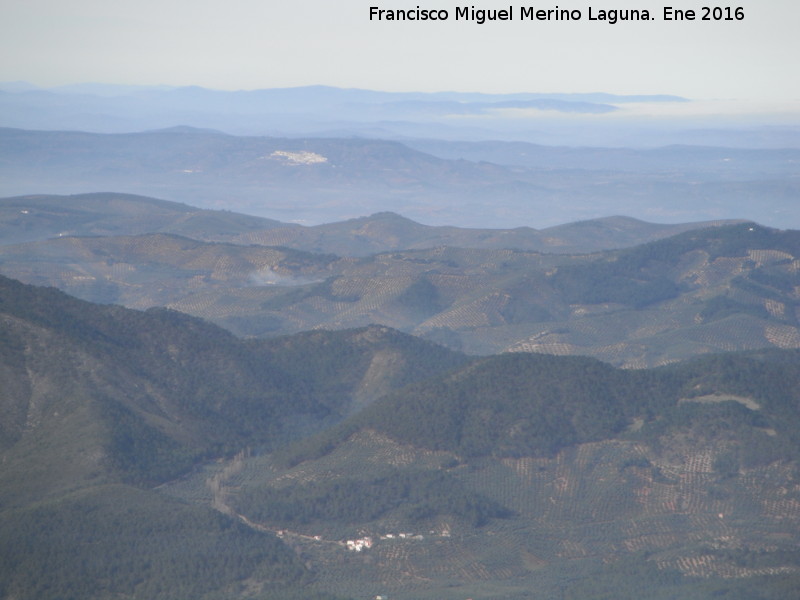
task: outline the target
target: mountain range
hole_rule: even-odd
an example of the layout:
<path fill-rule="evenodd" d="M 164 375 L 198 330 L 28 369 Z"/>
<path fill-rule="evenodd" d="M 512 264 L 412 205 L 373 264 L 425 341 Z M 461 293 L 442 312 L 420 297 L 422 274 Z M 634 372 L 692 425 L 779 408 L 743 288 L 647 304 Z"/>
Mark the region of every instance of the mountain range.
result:
<path fill-rule="evenodd" d="M 271 337 L 315 329 L 342 329 L 378 323 L 473 354 L 524 351 L 595 356 L 610 363 L 630 367 L 655 366 L 710 352 L 776 347 L 800 347 L 797 304 L 798 232 L 770 229 L 748 222 L 717 222 L 662 226 L 619 217 L 571 224 L 547 229 L 479 230 L 424 226 L 394 214 L 384 213 L 334 224 L 306 227 L 114 193 L 66 197 L 17 197 L 0 201 L 3 231 L 8 240 L 36 240 L 0 246 L 0 267 L 5 274 L 29 283 L 52 285 L 92 302 L 119 303 L 133 308 L 168 307 L 213 321 L 240 336 Z"/>
<path fill-rule="evenodd" d="M 792 597 L 800 584 L 800 558 L 797 553 L 800 362 L 795 349 L 707 356 L 652 370 L 620 370 L 593 359 L 523 353 L 471 358 L 379 325 L 337 332 L 316 331 L 266 340 L 244 340 L 199 319 L 164 309 L 140 311 L 78 300 L 52 288 L 38 288 L 0 277 L 0 368 L 3 374 L 0 480 L 0 594 L 6 598 L 310 598 L 609 598 L 696 598 L 723 597 L 771 600 Z"/>
<path fill-rule="evenodd" d="M 48 89 L 0 82 L 0 600 L 640 600 L 786 600 L 800 595 L 800 135 L 785 117 L 734 112 L 698 118 L 708 108 L 741 109 L 719 100 L 706 105 L 681 97 L 596 94 L 395 93 L 323 87 L 226 92 L 195 87 L 79 85 Z"/>
<path fill-rule="evenodd" d="M 619 104 L 642 103 L 688 102 L 683 97 L 665 95 L 561 94 L 522 93 L 497 94 L 447 92 L 439 93 L 400 93 L 321 86 L 275 89 L 224 91 L 193 86 L 179 87 L 157 86 L 120 86 L 89 84 L 44 89 L 21 82 L 14 84 L 0 84 L 0 104 L 3 115 L 2 125 L 25 128 L 119 132 L 160 128 L 178 123 L 195 127 L 214 128 L 237 134 L 277 132 L 296 134 L 331 130 L 346 131 L 348 135 L 361 134 L 376 129 L 405 131 L 424 124 L 429 130 L 456 117 L 490 117 L 489 122 L 505 112 L 523 110 L 566 115 L 593 115 L 617 112 Z"/>
<path fill-rule="evenodd" d="M 0 284 L 2 398 L 0 529 L 0 596 L 7 598 L 106 598 L 120 594 L 135 597 L 186 598 L 250 597 L 255 590 L 269 598 L 317 597 L 306 589 L 314 577 L 293 552 L 272 535 L 263 534 L 216 513 L 211 506 L 194 506 L 158 493 L 153 486 L 183 475 L 209 460 L 230 456 L 247 446 L 266 451 L 339 420 L 389 390 L 463 363 L 465 357 L 380 327 L 342 333 L 322 333 L 276 341 L 244 342 L 217 327 L 172 311 L 156 310 L 144 313 L 113 306 L 91 305 L 50 288 L 36 289 L 2 277 Z"/>
<path fill-rule="evenodd" d="M 675 147 L 645 149 L 546 147 L 532 144 L 479 141 L 467 143 L 424 140 L 383 140 L 349 137 L 290 137 L 236 136 L 203 129 L 175 127 L 162 130 L 113 134 L 0 128 L 0 194 L 6 196 L 110 190 L 167 199 L 209 209 L 222 209 L 302 224 L 324 224 L 381 212 L 395 212 L 425 224 L 477 228 L 551 227 L 565 223 L 621 214 L 647 221 L 686 222 L 742 218 L 777 227 L 800 227 L 798 149 L 739 149 L 723 147 Z"/>
<path fill-rule="evenodd" d="M 483 249 L 513 249 L 563 253 L 586 253 L 631 246 L 667 237 L 691 229 L 743 222 L 737 219 L 677 224 L 650 223 L 627 217 L 606 217 L 540 229 L 523 226 L 510 229 L 471 228 L 424 225 L 392 212 L 377 213 L 370 216 L 311 226 L 303 226 L 225 210 L 204 209 L 180 203 L 121 193 L 93 193 L 66 196 L 37 194 L 0 199 L 0 244 L 5 245 L 64 237 L 103 237 L 115 235 L 172 234 L 207 242 L 227 242 L 240 245 L 256 244 L 356 257 L 398 250 L 428 249 L 443 246 Z"/>
<path fill-rule="evenodd" d="M 673 95 L 625 95 L 602 93 L 531 93 L 397 92 L 317 86 L 229 91 L 209 89 L 196 86 L 133 86 L 86 83 L 44 89 L 25 82 L 0 82 L 0 126 L 38 130 L 73 130 L 114 133 L 161 129 L 180 125 L 221 131 L 235 135 L 267 135 L 283 137 L 352 137 L 399 140 L 420 138 L 465 141 L 499 140 L 560 146 L 649 147 L 680 145 L 750 148 L 800 148 L 800 133 L 794 121 L 757 113 L 759 107 L 735 105 L 732 116 L 730 102 L 711 103 L 721 114 L 709 116 L 709 103 Z"/>

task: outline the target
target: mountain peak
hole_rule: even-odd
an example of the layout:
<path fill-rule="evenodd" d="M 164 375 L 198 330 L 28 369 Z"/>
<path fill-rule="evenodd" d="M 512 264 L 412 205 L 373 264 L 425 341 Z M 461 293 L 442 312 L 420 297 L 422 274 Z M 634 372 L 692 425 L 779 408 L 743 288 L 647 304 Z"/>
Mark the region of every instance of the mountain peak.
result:
<path fill-rule="evenodd" d="M 420 224 L 400 214 L 392 211 L 381 211 L 374 213 L 365 218 L 371 220 L 379 220 L 401 222 L 408 222 Z"/>

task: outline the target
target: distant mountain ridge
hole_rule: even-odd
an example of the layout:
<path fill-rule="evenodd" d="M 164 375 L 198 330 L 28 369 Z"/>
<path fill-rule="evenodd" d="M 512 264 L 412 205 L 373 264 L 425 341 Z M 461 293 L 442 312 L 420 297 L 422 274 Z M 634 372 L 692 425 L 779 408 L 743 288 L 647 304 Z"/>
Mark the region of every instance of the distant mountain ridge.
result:
<path fill-rule="evenodd" d="M 689 222 L 739 217 L 783 228 L 800 221 L 796 167 L 800 150 L 736 150 L 725 148 L 668 148 L 649 151 L 611 148 L 565 148 L 491 142 L 459 143 L 367 139 L 351 137 L 234 136 L 208 130 L 176 128 L 172 122 L 167 128 L 139 133 L 101 134 L 73 131 L 36 131 L 0 128 L 0 195 L 59 194 L 106 190 L 170 199 L 209 209 L 227 209 L 286 222 L 326 223 L 387 211 L 430 224 L 496 228 L 524 225 L 540 228 L 620 213 L 647 221 Z"/>
<path fill-rule="evenodd" d="M 724 147 L 714 147 L 710 145 L 671 145 L 648 149 L 552 146 L 515 141 L 460 141 L 429 139 L 410 139 L 403 142 L 410 147 L 442 158 L 489 162 L 509 166 L 520 166 L 543 169 L 558 169 L 573 170 L 588 169 L 607 172 L 620 171 L 632 173 L 644 171 L 657 172 L 677 170 L 696 180 L 713 180 L 720 177 L 733 180 L 749 176 L 774 177 L 793 176 L 795 172 L 796 151 L 789 148 L 765 150 Z"/>
<path fill-rule="evenodd" d="M 0 84 L 0 104 L 4 109 L 4 126 L 19 126 L 37 129 L 48 128 L 76 128 L 99 131 L 126 131 L 156 127 L 166 119 L 175 119 L 177 113 L 180 123 L 208 128 L 208 120 L 215 120 L 222 129 L 241 128 L 246 120 L 264 123 L 266 127 L 279 127 L 279 117 L 301 116 L 313 121 L 328 121 L 412 118 L 482 112 L 493 107 L 526 106 L 557 112 L 596 113 L 616 110 L 612 103 L 643 102 L 686 102 L 683 97 L 662 95 L 562 94 L 525 93 L 499 94 L 445 92 L 439 93 L 400 93 L 324 86 L 232 91 L 213 90 L 195 86 L 176 87 L 158 86 L 118 86 L 98 84 L 82 84 L 44 89 L 20 82 Z M 128 129 L 120 129 L 122 123 Z"/>
<path fill-rule="evenodd" d="M 208 241 L 216 240 L 223 241 L 248 232 L 277 227 L 288 228 L 292 225 L 268 219 L 225 211 L 202 210 L 185 204 L 136 195 L 112 193 L 92 193 L 69 196 L 53 195 L 33 195 L 0 199 L 0 238 L 3 244 L 37 241 L 68 235 L 79 236 L 134 235 L 159 232 L 176 234 Z"/>
<path fill-rule="evenodd" d="M 245 233 L 237 237 L 235 241 L 268 245 L 278 245 L 348 256 L 361 256 L 395 250 L 416 250 L 443 246 L 482 249 L 515 249 L 564 254 L 585 253 L 631 246 L 672 235 L 692 229 L 733 224 L 737 220 L 726 220 L 668 225 L 643 222 L 632 218 L 620 216 L 602 218 L 556 226 L 537 230 L 529 227 L 510 229 L 472 229 L 442 226 L 425 226 L 390 211 L 340 222 L 301 228 L 279 229 Z"/>
<path fill-rule="evenodd" d="M 800 256 L 798 232 L 774 230 L 744 222 L 697 230 L 698 224 L 659 226 L 617 217 L 538 231 L 526 228 L 504 231 L 427 227 L 391 213 L 315 227 L 288 226 L 225 212 L 202 211 L 185 206 L 110 194 L 70 198 L 14 198 L 5 200 L 6 231 L 41 235 L 67 223 L 87 234 L 0 246 L 0 270 L 29 283 L 53 285 L 88 300 L 140 308 L 165 306 L 208 319 L 242 336 L 273 336 L 320 328 L 341 329 L 379 323 L 477 355 L 511 351 L 590 355 L 628 368 L 654 366 L 712 351 L 800 347 L 796 262 Z M 643 240 L 656 240 L 618 250 L 586 253 L 589 249 Z M 160 232 L 125 236 L 114 232 L 150 227 Z M 517 249 L 528 244 L 536 248 L 544 241 L 544 251 Z M 583 253 L 565 253 L 573 242 Z M 150 205 L 158 219 L 144 218 Z M 71 202 L 76 209 L 63 215 Z"/>
<path fill-rule="evenodd" d="M 45 89 L 25 82 L 0 82 L 0 126 L 42 130 L 75 130 L 115 133 L 161 129 L 182 125 L 242 135 L 369 137 L 400 140 L 420 137 L 462 141 L 507 140 L 552 145 L 634 147 L 648 147 L 678 144 L 729 146 L 743 148 L 800 148 L 797 126 L 777 126 L 756 114 L 728 123 L 698 129 L 691 99 L 672 95 L 620 95 L 605 93 L 551 93 L 391 92 L 312 85 L 303 87 L 229 91 L 190 86 L 131 86 L 96 83 L 81 83 Z M 655 109 L 642 120 L 642 109 Z M 666 103 L 666 115 L 659 108 Z M 615 114 L 611 122 L 604 116 Z M 728 108 L 723 100 L 721 110 Z M 679 116 L 688 108 L 686 117 Z"/>
<path fill-rule="evenodd" d="M 95 193 L 70 195 L 31 195 L 0 199 L 0 244 L 11 244 L 67 236 L 139 235 L 145 233 L 171 233 L 199 240 L 275 246 L 347 256 L 365 256 L 381 252 L 449 246 L 486 249 L 514 249 L 561 253 L 585 253 L 631 246 L 670 236 L 687 230 L 742 222 L 734 220 L 673 224 L 655 224 L 623 216 L 607 217 L 546 228 L 482 229 L 424 225 L 392 212 L 384 212 L 340 222 L 311 226 L 303 226 L 227 211 L 201 209 L 184 204 L 128 194 Z"/>

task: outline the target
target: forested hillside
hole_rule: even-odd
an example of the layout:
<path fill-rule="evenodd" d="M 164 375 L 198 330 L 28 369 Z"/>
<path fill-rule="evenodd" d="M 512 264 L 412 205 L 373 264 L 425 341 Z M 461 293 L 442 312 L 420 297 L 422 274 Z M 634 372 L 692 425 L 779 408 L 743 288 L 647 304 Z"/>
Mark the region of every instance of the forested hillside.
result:
<path fill-rule="evenodd" d="M 244 341 L 215 326 L 177 312 L 160 309 L 143 312 L 80 301 L 52 288 L 37 288 L 0 277 L 0 415 L 0 596 L 7 598 L 106 598 L 119 595 L 136 598 L 241 597 L 314 598 L 312 575 L 294 553 L 269 533 L 256 532 L 206 506 L 193 506 L 158 495 L 153 486 L 189 473 L 201 463 L 225 458 L 247 447 L 269 450 L 335 422 L 393 388 L 464 363 L 464 356 L 382 327 L 267 341 Z"/>
<path fill-rule="evenodd" d="M 797 351 L 772 350 L 704 357 L 658 369 L 621 371 L 591 358 L 509 354 L 480 359 L 454 372 L 395 391 L 340 425 L 267 458 L 253 458 L 229 486 L 227 500 L 242 514 L 266 526 L 288 530 L 285 535 L 318 563 L 321 578 L 340 594 L 362 589 L 390 592 L 400 598 L 480 596 L 488 598 L 583 599 L 650 597 L 700 599 L 715 597 L 774 599 L 793 596 L 800 587 L 800 556 L 796 553 L 800 508 L 797 482 L 800 456 L 800 356 Z M 330 551 L 324 540 L 370 535 L 375 544 L 349 560 Z M 415 576 L 398 579 L 397 569 Z M 182 497 L 191 486 L 172 492 Z"/>
<path fill-rule="evenodd" d="M 701 357 L 652 370 L 621 370 L 591 358 L 515 353 L 473 359 L 384 327 L 311 332 L 266 340 L 243 340 L 193 317 L 163 309 L 142 312 L 80 301 L 52 288 L 37 288 L 4 278 L 0 280 L 0 369 L 3 377 L 0 482 L 0 593 L 7 598 L 264 598 L 430 598 L 573 599 L 634 598 L 647 588 L 654 598 L 706 599 L 713 596 L 775 600 L 800 589 L 798 460 L 800 456 L 800 358 L 797 351 L 775 349 Z"/>
<path fill-rule="evenodd" d="M 294 446 L 295 454 L 286 454 L 289 465 L 332 450 L 355 432 L 366 428 L 386 435 L 399 443 L 435 451 L 451 452 L 469 461 L 489 456 L 497 458 L 551 457 L 567 447 L 632 435 L 643 442 L 653 443 L 661 436 L 699 421 L 721 420 L 737 437 L 742 426 L 755 428 L 735 452 L 750 466 L 800 458 L 800 413 L 800 352 L 793 350 L 717 355 L 651 370 L 620 370 L 591 358 L 514 353 L 480 359 L 457 371 L 396 390 L 336 428 Z"/>

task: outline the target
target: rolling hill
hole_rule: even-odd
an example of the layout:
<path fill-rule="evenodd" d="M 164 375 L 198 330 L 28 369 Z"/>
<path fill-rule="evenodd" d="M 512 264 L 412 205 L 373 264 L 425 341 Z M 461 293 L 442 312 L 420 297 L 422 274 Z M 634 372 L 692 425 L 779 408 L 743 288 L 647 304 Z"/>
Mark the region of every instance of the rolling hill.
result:
<path fill-rule="evenodd" d="M 674 224 L 649 223 L 626 217 L 608 217 L 537 230 L 529 227 L 510 229 L 475 229 L 456 227 L 423 225 L 391 212 L 378 213 L 341 222 L 304 226 L 231 212 L 201 209 L 184 204 L 126 194 L 109 193 L 71 195 L 31 195 L 0 199 L 0 243 L 4 245 L 45 240 L 57 237 L 131 235 L 154 233 L 174 234 L 202 241 L 273 246 L 345 256 L 365 256 L 382 252 L 450 246 L 486 249 L 515 249 L 565 253 L 585 253 L 631 246 L 666 237 L 688 230 L 738 222 L 731 220 Z"/>
<path fill-rule="evenodd" d="M 0 237 L 2 245 L 43 240 L 67 235 L 77 236 L 137 235 L 147 233 L 170 233 L 208 241 L 215 240 L 223 241 L 244 234 L 277 227 L 288 228 L 292 226 L 277 221 L 224 211 L 203 210 L 183 204 L 134 195 L 110 193 L 94 193 L 71 196 L 37 195 L 0 199 Z"/>
<path fill-rule="evenodd" d="M 710 352 L 800 345 L 797 318 L 797 231 L 774 230 L 746 222 L 697 230 L 699 224 L 665 227 L 616 218 L 565 225 L 551 230 L 472 230 L 423 226 L 393 214 L 379 214 L 361 219 L 316 227 L 282 226 L 264 230 L 261 220 L 155 202 L 163 216 L 156 233 L 106 236 L 111 214 L 145 208 L 137 198 L 91 194 L 75 231 L 89 230 L 84 238 L 71 235 L 0 247 L 0 270 L 29 283 L 53 285 L 87 300 L 141 308 L 164 306 L 208 319 L 242 336 L 276 336 L 318 328 L 337 329 L 382 324 L 474 354 L 490 354 L 507 350 L 595 356 L 613 364 L 634 367 L 654 366 Z M 7 199 L 8 223 L 17 223 L 19 210 L 29 210 L 33 231 L 44 231 L 59 202 L 73 200 L 80 206 L 83 198 Z M 642 245 L 588 254 L 563 253 L 569 248 L 605 246 L 655 238 Z M 362 256 L 367 249 L 416 245 L 421 249 L 395 250 Z M 535 246 L 547 240 L 546 252 L 513 248 L 527 244 Z M 119 228 L 144 228 L 147 224 L 137 217 Z M 92 201 L 110 208 L 92 218 Z M 342 249 L 350 256 L 318 251 Z M 27 200 L 39 208 L 19 209 Z M 483 247 L 453 247 L 446 243 Z"/>

